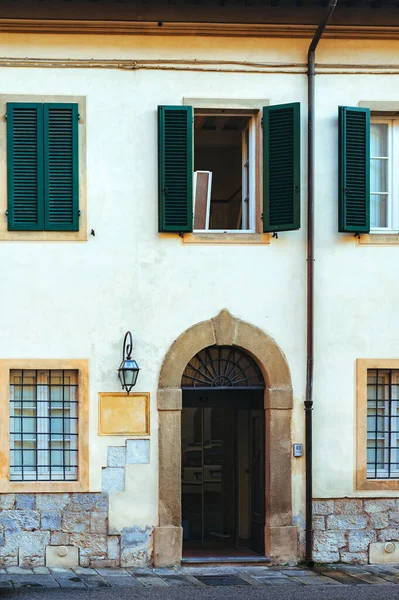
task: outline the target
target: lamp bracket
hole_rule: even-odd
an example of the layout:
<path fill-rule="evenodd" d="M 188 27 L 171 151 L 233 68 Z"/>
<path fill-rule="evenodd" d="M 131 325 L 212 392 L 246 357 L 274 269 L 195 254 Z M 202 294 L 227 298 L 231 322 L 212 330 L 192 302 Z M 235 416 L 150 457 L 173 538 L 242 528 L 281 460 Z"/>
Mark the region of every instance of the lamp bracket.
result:
<path fill-rule="evenodd" d="M 122 360 L 131 360 L 131 355 L 133 347 L 133 342 L 132 335 L 130 331 L 127 331 L 125 335 L 123 347 L 123 355 Z"/>

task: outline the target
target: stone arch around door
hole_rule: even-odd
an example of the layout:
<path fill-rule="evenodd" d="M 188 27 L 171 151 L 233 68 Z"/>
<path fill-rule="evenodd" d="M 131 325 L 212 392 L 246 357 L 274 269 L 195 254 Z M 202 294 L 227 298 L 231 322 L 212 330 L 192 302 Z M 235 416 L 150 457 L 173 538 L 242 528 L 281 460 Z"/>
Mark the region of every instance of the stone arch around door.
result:
<path fill-rule="evenodd" d="M 255 359 L 261 370 L 266 383 L 265 395 L 266 431 L 266 515 L 265 542 L 266 554 L 275 562 L 297 562 L 297 529 L 292 524 L 291 457 L 291 422 L 293 403 L 293 396 L 290 372 L 283 352 L 272 338 L 260 329 L 231 315 L 225 308 L 215 318 L 198 323 L 181 334 L 173 343 L 166 355 L 161 368 L 157 397 L 159 416 L 159 523 L 154 532 L 154 565 L 159 566 L 171 566 L 180 564 L 182 551 L 181 502 L 181 420 L 182 400 L 181 379 L 186 366 L 193 356 L 204 348 L 211 346 L 237 346 L 245 350 Z"/>

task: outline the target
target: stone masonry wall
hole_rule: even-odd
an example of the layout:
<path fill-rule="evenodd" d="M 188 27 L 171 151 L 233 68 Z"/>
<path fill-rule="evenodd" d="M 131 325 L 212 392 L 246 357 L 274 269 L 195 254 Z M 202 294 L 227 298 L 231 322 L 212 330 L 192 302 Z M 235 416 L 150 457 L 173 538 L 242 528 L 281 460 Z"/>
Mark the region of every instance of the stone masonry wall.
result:
<path fill-rule="evenodd" d="M 74 493 L 72 494 L 0 494 L 0 566 L 18 565 L 23 566 L 40 566 L 45 564 L 45 556 L 46 546 L 73 545 L 79 548 L 80 562 L 82 566 L 96 565 L 119 566 L 119 536 L 108 536 L 108 494 L 82 494 Z"/>
<path fill-rule="evenodd" d="M 313 501 L 314 561 L 320 562 L 369 563 L 369 544 L 374 542 L 399 541 L 399 499 L 365 499 L 346 498 L 342 499 L 318 499 Z"/>
<path fill-rule="evenodd" d="M 108 535 L 108 493 L 83 493 L 55 494 L 0 494 L 0 566 L 40 566 L 45 565 L 46 546 L 75 546 L 79 548 L 79 566 L 105 567 L 132 566 L 147 564 L 151 561 L 152 547 L 152 528 L 141 529 L 137 527 L 124 528 L 120 535 Z"/>

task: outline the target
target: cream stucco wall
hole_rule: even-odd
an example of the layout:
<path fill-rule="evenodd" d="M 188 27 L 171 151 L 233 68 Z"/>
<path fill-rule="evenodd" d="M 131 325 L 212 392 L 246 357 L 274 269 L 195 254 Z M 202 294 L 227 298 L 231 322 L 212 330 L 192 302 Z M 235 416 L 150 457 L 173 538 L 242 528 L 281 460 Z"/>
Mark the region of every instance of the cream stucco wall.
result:
<path fill-rule="evenodd" d="M 121 70 L 105 68 L 13 68 L 1 66 L 2 94 L 86 96 L 87 108 L 87 225 L 96 232 L 85 242 L 0 242 L 2 273 L 0 357 L 85 358 L 90 359 L 90 489 L 101 490 L 101 467 L 106 465 L 107 447 L 125 443 L 123 438 L 97 437 L 98 392 L 120 390 L 116 376 L 124 332 L 131 328 L 135 342 L 134 355 L 141 368 L 136 390 L 151 392 L 151 465 L 131 465 L 127 471 L 127 492 L 111 495 L 111 522 L 117 531 L 126 524 L 157 525 L 157 428 L 156 391 L 161 362 L 174 339 L 194 323 L 211 318 L 226 306 L 235 316 L 262 328 L 274 338 L 285 353 L 291 371 L 295 400 L 292 441 L 303 442 L 306 341 L 306 242 L 305 215 L 307 83 L 305 73 L 235 73 L 164 70 Z M 272 104 L 299 101 L 302 108 L 302 230 L 282 234 L 268 245 L 185 245 L 177 235 L 161 236 L 157 233 L 157 104 L 181 104 L 184 97 L 265 98 Z M 366 74 L 317 75 L 316 262 L 314 429 L 315 497 L 369 496 L 354 490 L 355 440 L 355 359 L 361 357 L 399 357 L 395 320 L 399 294 L 394 274 L 399 247 L 361 247 L 353 237 L 337 233 L 337 105 L 356 105 L 363 100 L 394 100 L 399 98 L 399 77 Z M 4 35 L 0 35 L 0 56 L 13 58 L 136 59 L 195 59 L 306 63 L 307 40 L 130 36 Z M 399 64 L 399 42 L 326 40 L 321 43 L 317 63 Z M 302 516 L 304 459 L 293 459 L 293 513 Z M 0 141 L 0 160 L 5 160 L 5 145 Z"/>

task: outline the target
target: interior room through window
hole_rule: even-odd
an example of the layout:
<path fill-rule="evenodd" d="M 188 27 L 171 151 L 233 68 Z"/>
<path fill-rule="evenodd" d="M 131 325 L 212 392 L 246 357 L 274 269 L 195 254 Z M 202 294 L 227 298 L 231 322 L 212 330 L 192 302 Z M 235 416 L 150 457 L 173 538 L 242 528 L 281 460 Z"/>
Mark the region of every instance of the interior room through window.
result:
<path fill-rule="evenodd" d="M 253 117 L 247 114 L 227 113 L 218 111 L 202 113 L 196 111 L 194 119 L 194 230 L 243 231 L 254 231 L 253 188 L 254 160 Z"/>

